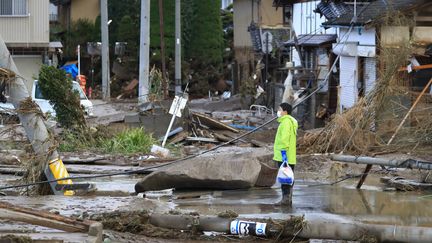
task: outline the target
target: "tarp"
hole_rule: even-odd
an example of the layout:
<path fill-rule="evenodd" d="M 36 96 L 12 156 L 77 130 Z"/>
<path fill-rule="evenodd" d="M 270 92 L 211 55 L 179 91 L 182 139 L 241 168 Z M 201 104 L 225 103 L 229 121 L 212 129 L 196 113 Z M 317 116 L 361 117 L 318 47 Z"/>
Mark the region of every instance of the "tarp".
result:
<path fill-rule="evenodd" d="M 74 64 L 71 64 L 67 65 L 62 66 L 64 67 L 59 68 L 63 70 L 67 73 L 70 74 L 73 80 L 75 80 L 77 75 L 78 75 L 78 69 L 76 65 Z"/>

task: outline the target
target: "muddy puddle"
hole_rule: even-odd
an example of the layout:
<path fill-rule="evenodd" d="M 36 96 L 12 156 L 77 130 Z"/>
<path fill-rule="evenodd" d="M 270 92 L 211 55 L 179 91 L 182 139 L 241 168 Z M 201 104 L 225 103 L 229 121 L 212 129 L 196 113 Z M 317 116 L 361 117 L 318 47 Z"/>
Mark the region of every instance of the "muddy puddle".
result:
<path fill-rule="evenodd" d="M 296 183 L 293 196 L 293 209 L 286 209 L 273 205 L 281 199 L 280 189 L 262 189 L 213 192 L 197 195 L 197 193 L 177 192 L 179 199 L 173 200 L 178 209 L 195 211 L 201 214 L 214 214 L 228 210 L 236 211 L 240 216 L 254 218 L 259 217 L 283 219 L 288 214 L 310 214 L 325 215 L 329 217 L 340 216 L 369 223 L 386 224 L 393 224 L 405 226 L 419 226 L 432 227 L 432 210 L 429 206 L 432 201 L 425 192 L 386 192 L 379 186 L 365 186 L 363 190 L 355 190 L 356 179 L 336 186 L 322 185 L 305 181 Z"/>
<path fill-rule="evenodd" d="M 133 185 L 140 178 L 122 177 L 116 178 L 105 178 L 92 181 L 101 191 L 105 191 L 106 195 L 102 193 L 90 196 L 77 196 L 73 197 L 51 196 L 28 197 L 24 196 L 1 196 L 0 200 L 18 205 L 35 209 L 42 209 L 68 216 L 83 217 L 81 216 L 121 211 L 133 211 L 146 210 L 155 212 L 166 213 L 173 210 L 191 212 L 196 212 L 202 215 L 213 215 L 230 210 L 238 213 L 240 217 L 249 218 L 265 218 L 284 219 L 290 214 L 302 215 L 307 214 L 308 218 L 319 217 L 347 220 L 356 220 L 368 223 L 408 226 L 421 226 L 432 227 L 432 209 L 429 205 L 432 199 L 427 192 L 392 192 L 384 191 L 384 187 L 378 183 L 373 183 L 378 178 L 371 178 L 362 190 L 355 189 L 357 179 L 349 180 L 333 186 L 327 185 L 321 185 L 316 182 L 301 180 L 297 181 L 294 189 L 292 210 L 273 205 L 281 199 L 280 190 L 267 188 L 263 189 L 219 191 L 175 191 L 171 193 L 153 193 L 152 197 L 144 198 L 142 194 L 135 196 L 129 195 L 133 190 Z M 39 227 L 16 223 L 0 221 L 0 232 L 13 232 L 15 228 L 22 232 L 58 233 L 58 231 L 49 230 Z M 124 194 L 115 194 L 116 190 Z"/>

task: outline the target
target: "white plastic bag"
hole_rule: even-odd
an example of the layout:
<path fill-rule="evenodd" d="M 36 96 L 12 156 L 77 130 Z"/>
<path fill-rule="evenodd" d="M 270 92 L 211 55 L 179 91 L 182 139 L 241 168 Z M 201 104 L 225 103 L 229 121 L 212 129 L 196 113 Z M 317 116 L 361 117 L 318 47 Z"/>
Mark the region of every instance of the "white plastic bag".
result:
<path fill-rule="evenodd" d="M 294 174 L 290 166 L 287 165 L 286 164 L 284 161 L 279 169 L 277 177 L 277 182 L 279 182 L 281 184 L 289 185 L 293 185 L 294 181 Z M 286 165 L 286 167 L 284 166 Z"/>

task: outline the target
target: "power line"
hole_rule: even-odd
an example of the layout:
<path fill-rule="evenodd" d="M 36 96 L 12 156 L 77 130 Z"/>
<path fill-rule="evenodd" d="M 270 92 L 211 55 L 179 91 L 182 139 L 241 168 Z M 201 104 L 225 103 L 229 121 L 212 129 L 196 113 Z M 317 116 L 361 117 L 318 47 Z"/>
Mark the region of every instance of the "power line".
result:
<path fill-rule="evenodd" d="M 274 117 L 266 122 L 250 131 L 243 134 L 238 137 L 234 138 L 229 141 L 225 142 L 214 147 L 194 155 L 189 156 L 164 164 L 145 168 L 137 170 L 133 170 L 121 172 L 96 175 L 88 176 L 70 177 L 53 180 L 48 180 L 30 183 L 11 186 L 0 187 L 0 190 L 28 187 L 38 185 L 55 182 L 67 180 L 78 180 L 98 178 L 105 177 L 109 177 L 123 175 L 139 174 L 143 172 L 148 171 L 152 169 L 161 168 L 190 159 L 206 154 L 228 145 L 241 139 L 257 131 L 273 122 L 278 117 Z M 324 87 L 328 81 L 331 71 L 336 65 L 341 55 L 340 53 L 335 60 L 330 70 L 321 86 L 316 88 L 315 90 L 308 95 L 293 106 L 293 110 L 312 96 Z M 347 35 L 345 42 L 343 43 L 342 50 L 345 46 L 347 42 L 349 36 L 353 30 L 354 24 L 352 23 L 348 31 L 342 39 Z"/>
<path fill-rule="evenodd" d="M 109 177 L 123 175 L 139 174 L 153 169 L 165 167 L 171 165 L 190 159 L 206 154 L 228 145 L 241 139 L 257 131 L 273 122 L 278 117 L 274 117 L 266 122 L 250 131 L 243 134 L 235 138 L 214 147 L 194 155 L 188 156 L 184 158 L 173 161 L 165 164 L 153 166 L 141 169 L 114 173 L 105 174 L 88 176 L 71 177 L 58 179 L 54 180 L 48 180 L 31 183 L 10 186 L 0 187 L 0 190 L 28 187 L 38 185 L 55 182 L 67 180 L 80 180 L 98 178 L 105 177 Z M 323 84 L 299 102 L 293 106 L 293 109 L 297 108 L 300 104 L 304 102 L 308 99 L 314 94 L 324 87 L 325 83 L 328 82 L 329 75 L 327 75 L 325 80 Z M 339 55 L 334 62 L 331 70 L 333 69 L 339 59 L 340 55 Z M 348 32 L 348 37 L 351 32 L 353 24 Z M 346 41 L 344 45 L 342 48 L 346 45 Z"/>

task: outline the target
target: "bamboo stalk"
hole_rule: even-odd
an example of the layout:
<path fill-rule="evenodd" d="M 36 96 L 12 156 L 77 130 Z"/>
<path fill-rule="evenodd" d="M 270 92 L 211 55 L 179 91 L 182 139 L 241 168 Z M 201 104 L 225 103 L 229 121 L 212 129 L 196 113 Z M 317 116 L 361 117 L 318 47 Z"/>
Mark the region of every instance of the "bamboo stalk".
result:
<path fill-rule="evenodd" d="M 422 92 L 419 95 L 414 103 L 411 107 L 410 109 L 402 121 L 399 125 L 389 141 L 388 141 L 387 145 L 390 145 L 393 141 L 396 136 L 409 116 L 417 105 L 424 94 L 425 94 L 429 87 L 432 83 L 432 78 L 431 78 L 428 83 L 424 88 Z"/>

